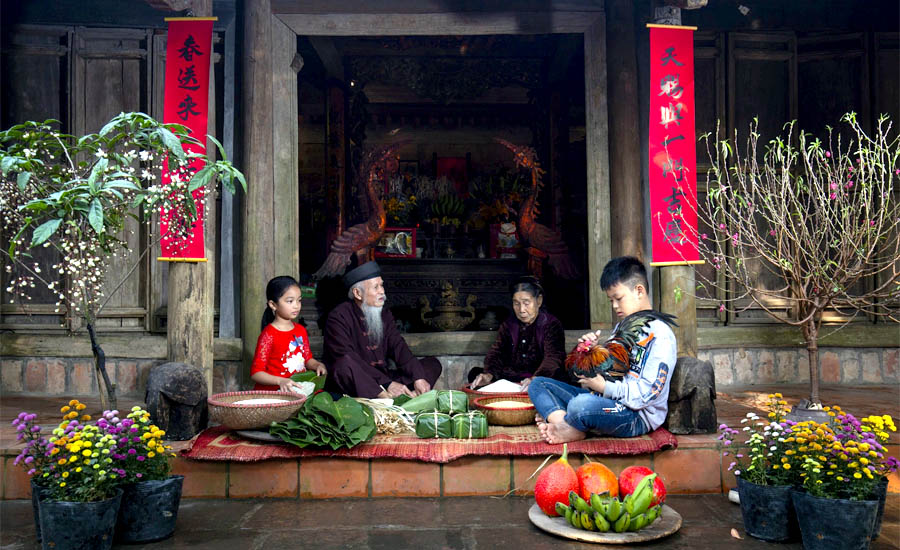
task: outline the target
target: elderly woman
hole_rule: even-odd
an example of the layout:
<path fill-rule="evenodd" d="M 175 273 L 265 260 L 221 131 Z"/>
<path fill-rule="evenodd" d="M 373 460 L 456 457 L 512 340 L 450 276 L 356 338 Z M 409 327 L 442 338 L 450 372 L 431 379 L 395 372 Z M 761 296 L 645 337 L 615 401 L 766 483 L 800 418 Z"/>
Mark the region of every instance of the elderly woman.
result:
<path fill-rule="evenodd" d="M 496 380 L 503 379 L 520 383 L 524 392 L 534 375 L 565 380 L 564 362 L 566 355 L 564 350 L 565 340 L 563 326 L 558 319 L 541 309 L 543 301 L 543 289 L 535 277 L 522 277 L 511 287 L 513 314 L 500 326 L 496 340 L 485 357 L 484 366 L 472 368 L 468 375 L 471 388 L 476 389 Z"/>

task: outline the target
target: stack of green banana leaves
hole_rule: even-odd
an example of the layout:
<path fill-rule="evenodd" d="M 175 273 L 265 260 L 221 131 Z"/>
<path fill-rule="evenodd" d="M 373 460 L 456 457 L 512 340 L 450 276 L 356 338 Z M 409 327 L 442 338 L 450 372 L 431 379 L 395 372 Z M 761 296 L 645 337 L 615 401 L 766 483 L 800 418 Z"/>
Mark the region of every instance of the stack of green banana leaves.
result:
<path fill-rule="evenodd" d="M 318 392 L 308 399 L 295 417 L 282 422 L 273 422 L 269 430 L 271 434 L 299 447 L 314 446 L 327 447 L 336 450 L 342 447 L 350 448 L 364 441 L 370 440 L 376 433 L 374 415 L 370 408 L 347 396 L 341 397 L 338 401 L 334 401 L 328 392 Z"/>
<path fill-rule="evenodd" d="M 421 438 L 483 438 L 488 436 L 487 419 L 481 412 L 468 412 L 468 398 L 464 392 L 451 390 L 431 391 L 411 399 L 397 398 L 394 402 L 406 410 L 417 414 L 415 423 L 417 436 Z"/>
<path fill-rule="evenodd" d="M 623 533 L 627 531 L 638 531 L 649 526 L 660 517 L 662 506 L 658 504 L 652 507 L 649 506 L 652 501 L 652 482 L 658 475 L 654 473 L 643 478 L 633 492 L 627 495 L 624 500 L 611 496 L 606 492 L 602 494 L 591 494 L 590 500 L 585 500 L 574 491 L 569 491 L 569 505 L 560 502 L 556 502 L 556 513 L 564 518 L 572 527 L 591 531 Z"/>

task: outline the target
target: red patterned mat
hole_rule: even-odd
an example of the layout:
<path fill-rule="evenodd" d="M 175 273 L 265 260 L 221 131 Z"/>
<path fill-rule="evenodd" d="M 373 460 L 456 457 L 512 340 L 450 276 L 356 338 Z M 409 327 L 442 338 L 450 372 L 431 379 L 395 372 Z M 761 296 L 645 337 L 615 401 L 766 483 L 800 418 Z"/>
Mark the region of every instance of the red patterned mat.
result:
<path fill-rule="evenodd" d="M 350 449 L 337 450 L 314 448 L 302 449 L 286 443 L 268 443 L 247 439 L 221 426 L 207 429 L 198 436 L 191 448 L 183 453 L 185 457 L 198 460 L 250 462 L 276 458 L 323 457 L 353 458 L 357 459 L 390 458 L 445 463 L 467 455 L 540 456 L 561 453 L 562 445 L 549 445 L 542 441 L 535 425 L 515 427 L 490 426 L 488 437 L 483 439 L 420 439 L 413 433 L 398 435 L 377 435 L 371 440 Z M 646 454 L 677 446 L 676 438 L 665 429 L 661 428 L 640 437 L 626 438 L 594 437 L 568 444 L 568 452 L 595 455 L 631 455 Z"/>

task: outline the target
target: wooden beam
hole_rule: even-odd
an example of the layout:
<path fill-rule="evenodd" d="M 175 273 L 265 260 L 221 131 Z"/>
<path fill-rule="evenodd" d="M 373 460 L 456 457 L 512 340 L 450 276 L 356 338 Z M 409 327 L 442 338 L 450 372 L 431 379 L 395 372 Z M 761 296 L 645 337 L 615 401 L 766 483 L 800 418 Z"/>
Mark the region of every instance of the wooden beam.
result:
<path fill-rule="evenodd" d="M 244 172 L 247 180 L 247 192 L 243 206 L 241 273 L 242 277 L 241 328 L 243 354 L 242 385 L 249 385 L 249 366 L 252 361 L 260 328 L 259 320 L 266 303 L 265 287 L 269 279 L 274 276 L 275 252 L 271 226 L 278 221 L 274 217 L 273 121 L 272 42 L 272 18 L 269 0 L 257 0 L 244 3 L 243 100 L 243 126 L 244 130 L 243 155 Z"/>
<path fill-rule="evenodd" d="M 214 306 L 215 284 L 216 222 L 215 189 L 205 204 L 204 241 L 206 262 L 195 263 L 175 262 L 169 266 L 168 278 L 167 335 L 168 357 L 170 361 L 187 363 L 201 369 L 204 375 L 208 394 L 212 393 L 213 374 Z M 208 123 L 208 134 L 215 134 L 215 72 L 211 62 L 210 67 Z M 193 0 L 193 11 L 196 16 L 212 16 L 212 0 Z M 210 140 L 206 147 L 212 156 L 217 149 Z"/>
<path fill-rule="evenodd" d="M 605 16 L 599 15 L 592 26 L 584 32 L 585 70 L 585 125 L 586 135 L 588 239 L 588 281 L 591 328 L 599 328 L 610 325 L 612 317 L 608 301 L 600 286 L 602 269 L 611 257 L 609 207 L 609 160 L 606 55 Z"/>
<path fill-rule="evenodd" d="M 276 16 L 297 34 L 309 36 L 436 35 L 535 34 L 580 33 L 593 26 L 600 14 L 594 11 L 574 12 L 537 12 L 471 13 L 407 13 L 374 14 L 358 13 L 336 14 L 280 13 Z"/>
<path fill-rule="evenodd" d="M 613 257 L 628 255 L 644 260 L 643 237 L 643 204 L 641 170 L 641 150 L 639 125 L 637 60 L 635 47 L 634 9 L 632 0 L 608 0 L 606 30 L 608 87 L 610 201 L 611 253 Z"/>
<path fill-rule="evenodd" d="M 78 358 L 90 357 L 92 353 L 89 340 L 85 335 L 9 333 L 3 333 L 0 337 L 0 353 L 4 358 L 17 357 L 45 357 Z M 107 358 L 118 358 L 142 360 L 164 360 L 168 358 L 166 336 L 151 336 L 143 334 L 129 335 L 100 333 L 97 340 L 103 348 Z M 236 361 L 241 359 L 241 340 L 236 338 L 215 338 L 213 348 L 213 356 L 216 361 Z"/>
<path fill-rule="evenodd" d="M 513 5 L 507 0 L 382 0 L 375 2 L 368 0 L 271 0 L 272 13 L 281 14 L 418 14 L 458 12 L 463 13 L 505 12 L 520 11 L 535 11 L 558 12 L 572 11 L 579 12 L 603 11 L 603 2 L 596 0 L 517 0 Z"/>
<path fill-rule="evenodd" d="M 345 80 L 345 71 L 342 56 L 331 38 L 310 36 L 308 40 L 317 53 L 325 68 L 328 76 L 342 82 Z"/>

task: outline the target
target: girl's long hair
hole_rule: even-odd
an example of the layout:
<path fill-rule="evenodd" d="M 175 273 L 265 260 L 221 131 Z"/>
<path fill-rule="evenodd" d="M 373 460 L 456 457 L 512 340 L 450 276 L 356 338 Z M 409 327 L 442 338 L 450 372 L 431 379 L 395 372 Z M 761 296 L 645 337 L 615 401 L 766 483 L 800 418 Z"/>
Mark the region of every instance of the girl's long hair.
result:
<path fill-rule="evenodd" d="M 286 291 L 288 289 L 295 286 L 299 288 L 299 284 L 292 276 L 279 276 L 270 280 L 266 287 L 266 295 L 267 303 L 261 321 L 261 331 L 276 319 L 273 311 L 268 305 L 268 301 L 277 302 Z"/>

